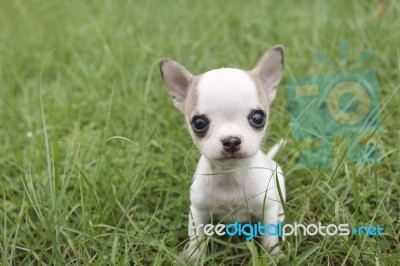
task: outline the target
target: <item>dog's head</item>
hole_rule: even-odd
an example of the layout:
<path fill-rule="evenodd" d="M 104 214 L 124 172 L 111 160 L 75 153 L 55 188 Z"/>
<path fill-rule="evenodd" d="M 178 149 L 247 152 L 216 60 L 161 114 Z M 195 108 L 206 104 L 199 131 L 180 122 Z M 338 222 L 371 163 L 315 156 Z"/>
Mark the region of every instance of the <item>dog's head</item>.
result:
<path fill-rule="evenodd" d="M 160 69 L 162 78 L 167 91 L 172 97 L 175 105 L 185 116 L 192 138 L 203 155 L 212 160 L 237 159 L 249 157 L 255 155 L 258 150 L 267 126 L 270 105 L 276 95 L 276 90 L 282 75 L 284 60 L 283 47 L 279 45 L 267 51 L 261 58 L 252 71 L 244 71 L 239 69 L 227 68 L 212 70 L 197 76 L 193 75 L 181 65 L 174 61 L 166 59 L 160 61 Z"/>

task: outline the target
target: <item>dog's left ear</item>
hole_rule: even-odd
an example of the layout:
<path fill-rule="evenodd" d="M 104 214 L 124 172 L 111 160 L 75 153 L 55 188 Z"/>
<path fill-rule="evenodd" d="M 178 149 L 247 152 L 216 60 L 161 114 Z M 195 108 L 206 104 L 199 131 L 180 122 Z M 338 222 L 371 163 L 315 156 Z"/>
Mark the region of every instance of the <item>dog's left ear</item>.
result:
<path fill-rule="evenodd" d="M 277 87 L 281 79 L 283 70 L 284 62 L 284 47 L 281 45 L 277 45 L 267 51 L 261 58 L 255 67 L 252 71 L 261 81 L 261 83 L 267 95 L 269 103 L 270 103 L 275 99 Z"/>
<path fill-rule="evenodd" d="M 182 113 L 184 108 L 186 98 L 188 94 L 189 86 L 192 79 L 193 75 L 180 64 L 172 60 L 168 59 L 162 59 L 159 63 L 162 80 L 163 80 L 165 87 L 170 95 L 173 99 L 175 105 Z"/>

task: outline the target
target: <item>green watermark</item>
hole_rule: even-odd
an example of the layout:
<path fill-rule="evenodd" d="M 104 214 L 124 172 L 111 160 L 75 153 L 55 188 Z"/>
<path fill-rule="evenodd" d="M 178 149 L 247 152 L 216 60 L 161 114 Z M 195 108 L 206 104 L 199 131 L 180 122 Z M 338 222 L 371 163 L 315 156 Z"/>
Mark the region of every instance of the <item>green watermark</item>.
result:
<path fill-rule="evenodd" d="M 314 142 L 313 148 L 304 150 L 299 157 L 299 162 L 301 166 L 309 168 L 326 168 L 332 166 L 332 159 L 333 139 L 338 137 L 346 139 L 347 151 L 346 161 L 350 163 L 377 163 L 379 159 L 379 153 L 377 147 L 372 144 L 363 144 L 359 142 L 359 136 L 366 133 L 372 133 L 378 130 L 380 126 L 380 108 L 378 96 L 378 85 L 375 71 L 371 68 L 362 70 L 342 72 L 306 77 L 294 78 L 289 80 L 286 85 L 288 95 L 289 109 L 291 117 L 291 127 L 293 136 L 296 141 L 303 141 Z M 341 63 L 339 67 L 343 68 L 347 66 L 346 57 L 347 42 L 341 39 L 340 44 Z M 372 55 L 369 50 L 359 57 L 350 67 L 356 66 Z M 330 66 L 337 67 L 328 58 L 321 54 L 317 54 L 317 59 Z"/>

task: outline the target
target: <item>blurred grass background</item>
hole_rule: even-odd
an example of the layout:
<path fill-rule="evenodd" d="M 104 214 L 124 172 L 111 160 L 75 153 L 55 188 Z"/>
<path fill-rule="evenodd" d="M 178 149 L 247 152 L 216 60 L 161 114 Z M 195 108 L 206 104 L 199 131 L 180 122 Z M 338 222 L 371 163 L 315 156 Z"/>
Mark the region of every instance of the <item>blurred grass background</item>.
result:
<path fill-rule="evenodd" d="M 160 80 L 157 62 L 162 57 L 174 58 L 196 74 L 214 68 L 227 66 L 251 69 L 266 49 L 278 43 L 285 45 L 285 75 L 272 108 L 270 126 L 264 146 L 266 150 L 280 138 L 288 136 L 288 144 L 277 158 L 286 174 L 288 200 L 287 204 L 286 223 L 348 223 L 352 226 L 365 225 L 379 225 L 385 228 L 384 237 L 292 236 L 282 243 L 283 254 L 273 257 L 262 251 L 257 242 L 235 243 L 215 238 L 209 238 L 209 252 L 197 263 L 248 265 L 256 264 L 331 265 L 395 265 L 399 260 L 400 175 L 399 152 L 399 61 L 400 5 L 398 1 L 188 1 L 15 1 L 5 0 L 0 3 L 0 191 L 1 200 L 0 215 L 1 263 L 5 265 L 33 264 L 38 265 L 93 264 L 130 265 L 171 265 L 185 262 L 180 254 L 187 243 L 187 217 L 191 179 L 199 154 L 193 146 L 181 115 L 174 107 Z M 332 69 L 315 60 L 315 53 L 320 52 L 339 63 L 338 40 L 348 39 L 348 59 L 350 63 L 369 48 L 375 56 L 353 70 L 373 68 L 378 76 L 382 126 L 370 139 L 378 144 L 382 158 L 377 165 L 351 165 L 342 160 L 345 145 L 339 141 L 335 148 L 335 160 L 333 169 L 300 169 L 296 161 L 303 147 L 291 139 L 285 82 L 289 78 L 340 72 L 344 69 Z"/>

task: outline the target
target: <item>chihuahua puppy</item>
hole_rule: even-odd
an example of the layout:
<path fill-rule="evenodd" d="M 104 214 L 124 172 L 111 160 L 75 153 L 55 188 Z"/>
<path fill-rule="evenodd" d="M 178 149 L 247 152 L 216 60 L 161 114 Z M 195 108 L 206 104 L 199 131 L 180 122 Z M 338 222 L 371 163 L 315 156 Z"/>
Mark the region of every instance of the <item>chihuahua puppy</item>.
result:
<path fill-rule="evenodd" d="M 282 170 L 272 159 L 284 142 L 277 144 L 265 155 L 259 148 L 266 131 L 269 115 L 269 108 L 276 95 L 276 91 L 282 75 L 284 62 L 284 47 L 278 44 L 266 52 L 251 71 L 229 68 L 215 69 L 196 76 L 192 74 L 181 65 L 173 60 L 166 59 L 160 60 L 160 71 L 164 84 L 176 107 L 183 113 L 194 142 L 202 154 L 196 170 L 190 192 L 189 233 L 190 240 L 186 255 L 191 259 L 198 259 L 202 248 L 201 241 L 204 235 L 204 231 L 196 229 L 216 219 L 221 219 L 225 222 L 239 221 L 239 223 L 248 222 L 250 217 L 259 219 L 264 225 L 275 224 L 284 220 L 283 210 L 281 200 L 285 200 L 285 188 Z M 267 249 L 273 248 L 269 253 L 274 254 L 278 252 L 278 237 L 266 234 L 263 239 L 263 246 Z M 278 192 L 278 185 L 281 192 L 281 198 Z"/>

